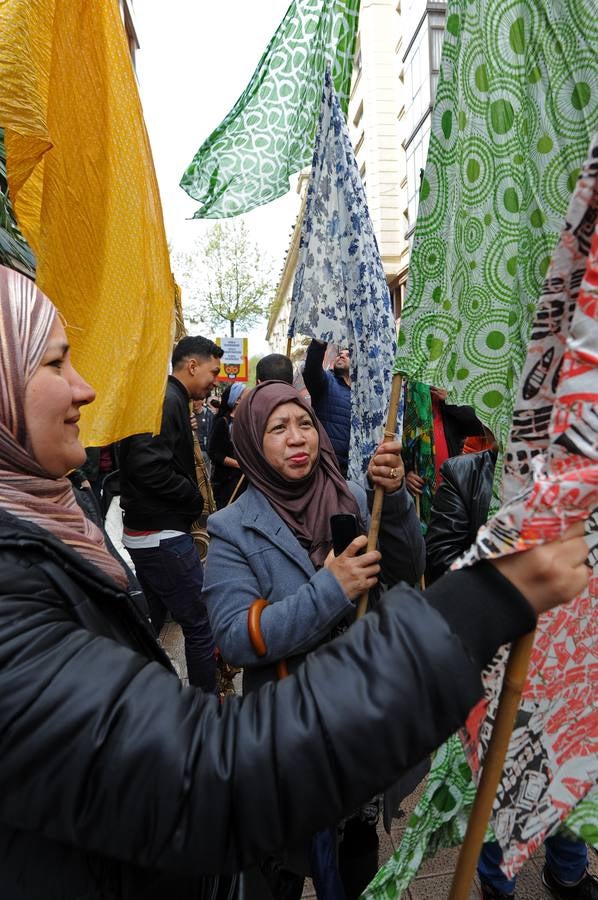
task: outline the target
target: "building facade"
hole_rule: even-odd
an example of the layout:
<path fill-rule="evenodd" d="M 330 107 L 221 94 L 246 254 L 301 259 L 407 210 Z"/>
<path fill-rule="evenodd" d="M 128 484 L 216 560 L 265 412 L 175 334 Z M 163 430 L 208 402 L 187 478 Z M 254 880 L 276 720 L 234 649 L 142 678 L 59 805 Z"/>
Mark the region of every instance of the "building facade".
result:
<path fill-rule="evenodd" d="M 440 66 L 446 6 L 446 2 L 414 0 L 403 0 L 401 7 L 401 17 L 403 37 L 402 76 L 404 87 L 404 105 L 400 113 L 402 146 L 405 153 L 407 179 L 406 184 L 407 193 L 406 236 L 410 238 L 414 230 L 417 214 L 419 188 L 425 164 L 430 133 L 431 115 Z"/>

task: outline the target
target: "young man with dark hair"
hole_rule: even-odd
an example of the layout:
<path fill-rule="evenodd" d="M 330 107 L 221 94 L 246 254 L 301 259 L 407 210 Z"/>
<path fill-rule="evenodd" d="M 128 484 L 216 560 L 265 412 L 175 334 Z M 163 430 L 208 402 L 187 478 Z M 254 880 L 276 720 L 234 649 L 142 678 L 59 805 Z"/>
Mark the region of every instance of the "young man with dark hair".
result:
<path fill-rule="evenodd" d="M 124 544 L 133 559 L 137 575 L 147 599 L 155 629 L 159 631 L 166 607 L 183 630 L 189 682 L 213 693 L 216 683 L 216 664 L 214 643 L 205 607 L 201 600 L 203 569 L 189 529 L 202 511 L 203 501 L 196 481 L 193 440 L 189 409 L 189 400 L 202 400 L 209 396 L 219 374 L 222 351 L 212 340 L 198 336 L 187 336 L 176 345 L 172 358 L 173 374 L 168 377 L 160 434 L 153 436 L 148 433 L 132 436 L 121 442 L 121 504 L 124 511 Z"/>
<path fill-rule="evenodd" d="M 185 363 L 193 357 L 203 362 L 210 362 L 210 360 L 220 360 L 223 354 L 223 350 L 214 342 L 210 339 L 200 336 L 185 336 L 175 345 L 172 356 L 172 368 L 174 372 L 183 368 Z M 210 390 L 213 383 L 214 382 L 210 382 Z"/>
<path fill-rule="evenodd" d="M 293 385 L 293 368 L 291 360 L 287 356 L 276 353 L 272 353 L 259 360 L 256 367 L 256 382 L 259 383 L 270 380 L 277 380 Z"/>

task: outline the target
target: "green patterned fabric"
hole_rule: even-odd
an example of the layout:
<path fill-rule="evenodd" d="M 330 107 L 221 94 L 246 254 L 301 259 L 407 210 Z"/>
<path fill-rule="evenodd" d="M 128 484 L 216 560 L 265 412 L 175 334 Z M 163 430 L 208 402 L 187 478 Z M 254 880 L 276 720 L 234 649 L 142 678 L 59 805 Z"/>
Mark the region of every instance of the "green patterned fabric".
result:
<path fill-rule="evenodd" d="M 514 396 L 525 355 L 532 316 L 577 176 L 598 123 L 598 20 L 596 0 L 449 0 L 444 44 L 426 167 L 420 190 L 420 200 L 396 368 L 412 377 L 450 390 L 450 402 L 469 404 L 504 444 L 510 425 Z"/>
<path fill-rule="evenodd" d="M 359 0 L 294 0 L 261 59 L 246 89 L 223 121 L 201 146 L 182 178 L 181 187 L 201 204 L 193 218 L 218 218 L 239 215 L 280 196 L 289 190 L 289 177 L 311 163 L 326 63 L 331 60 L 334 87 L 345 115 L 348 107 L 353 59 L 359 12 Z"/>
<path fill-rule="evenodd" d="M 419 515 L 423 533 L 426 534 L 429 523 L 436 478 L 434 454 L 432 401 L 429 386 L 410 379 L 406 386 L 404 415 L 402 437 L 402 456 L 406 471 L 413 471 L 424 479 L 425 484 L 420 498 Z"/>
<path fill-rule="evenodd" d="M 433 856 L 442 848 L 458 845 L 463 841 L 475 794 L 475 787 L 459 736 L 453 735 L 436 753 L 424 792 L 411 816 L 402 842 L 391 858 L 379 871 L 362 896 L 363 900 L 399 900 L 425 859 Z M 591 846 L 598 847 L 598 790 L 594 790 L 583 799 L 569 815 L 561 829 L 571 837 L 582 839 Z M 488 829 L 485 840 L 493 840 L 492 832 Z"/>

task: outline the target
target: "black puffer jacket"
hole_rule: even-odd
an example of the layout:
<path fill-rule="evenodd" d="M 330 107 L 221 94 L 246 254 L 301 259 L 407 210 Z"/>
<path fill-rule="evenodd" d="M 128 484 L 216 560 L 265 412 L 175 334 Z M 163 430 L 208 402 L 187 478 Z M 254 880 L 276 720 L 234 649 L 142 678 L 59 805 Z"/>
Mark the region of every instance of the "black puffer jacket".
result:
<path fill-rule="evenodd" d="M 192 430 L 190 419 L 188 392 L 175 376 L 169 376 L 164 403 L 160 435 L 154 436 L 148 433 L 132 436 L 122 441 L 120 455 L 121 479 L 121 505 L 124 511 L 124 522 L 127 527 L 138 531 L 171 529 L 189 532 L 192 524 L 201 514 L 203 502 L 196 480 Z"/>
<path fill-rule="evenodd" d="M 480 526 L 486 522 L 490 501 L 497 453 L 489 450 L 478 453 L 457 456 L 445 461 L 441 467 L 442 481 L 434 497 L 429 528 L 426 536 L 427 558 L 427 583 L 441 576 L 450 566 L 473 542 Z"/>
<path fill-rule="evenodd" d="M 127 595 L 73 551 L 41 529 L 0 511 L 0 883 L 5 900 L 193 900 L 206 897 L 210 882 L 202 873 L 239 870 L 261 856 L 298 843 L 326 823 L 334 822 L 407 769 L 457 728 L 480 693 L 479 671 L 499 646 L 534 627 L 534 615 L 519 593 L 488 564 L 448 577 L 450 594 L 459 594 L 459 605 L 433 586 L 427 598 L 407 588 L 396 588 L 380 606 L 338 640 L 309 657 L 299 672 L 248 697 L 219 705 L 215 698 L 182 686 Z M 480 591 L 493 602 L 479 604 Z"/>

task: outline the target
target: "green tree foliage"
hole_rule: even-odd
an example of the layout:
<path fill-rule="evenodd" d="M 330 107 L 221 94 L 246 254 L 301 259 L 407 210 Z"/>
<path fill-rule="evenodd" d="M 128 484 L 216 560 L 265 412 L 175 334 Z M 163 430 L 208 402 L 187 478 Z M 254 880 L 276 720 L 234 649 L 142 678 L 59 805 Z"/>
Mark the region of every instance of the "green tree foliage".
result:
<path fill-rule="evenodd" d="M 32 252 L 18 228 L 8 193 L 8 186 L 6 168 L 6 158 L 3 129 L 0 128 L 0 264 L 16 269 L 33 276 L 35 268 L 35 260 Z"/>
<path fill-rule="evenodd" d="M 185 317 L 192 325 L 205 327 L 209 326 L 217 331 L 221 329 L 224 322 L 228 323 L 230 337 L 235 336 L 235 328 L 248 329 L 257 324 L 267 313 L 274 289 L 271 273 L 271 264 L 265 259 L 258 246 L 250 237 L 246 224 L 241 220 L 227 220 L 213 225 L 202 239 L 197 241 L 191 252 L 173 254 L 172 263 L 175 276 L 183 291 L 182 297 Z"/>
<path fill-rule="evenodd" d="M 250 356 L 248 362 L 248 378 L 247 387 L 250 388 L 255 387 L 256 383 L 256 367 L 263 354 L 259 354 Z"/>

